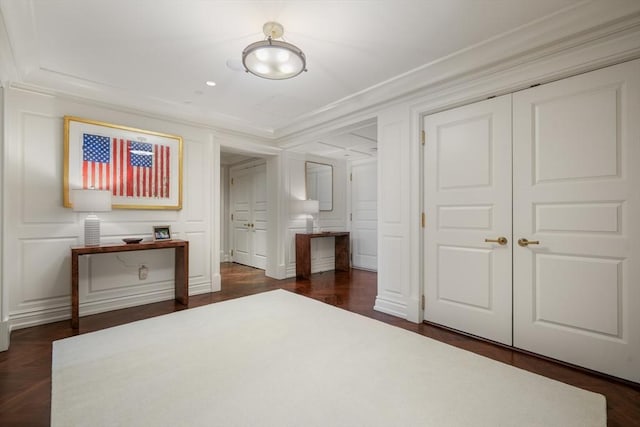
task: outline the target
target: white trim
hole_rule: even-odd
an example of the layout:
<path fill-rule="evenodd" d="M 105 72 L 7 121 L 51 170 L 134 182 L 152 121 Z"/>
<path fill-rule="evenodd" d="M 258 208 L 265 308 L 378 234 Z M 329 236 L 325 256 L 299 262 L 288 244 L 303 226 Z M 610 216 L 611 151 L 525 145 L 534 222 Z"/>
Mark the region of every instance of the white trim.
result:
<path fill-rule="evenodd" d="M 406 319 L 408 318 L 407 313 L 406 315 L 408 307 L 404 304 L 386 299 L 378 295 L 375 301 L 374 310 L 387 314 Z"/>

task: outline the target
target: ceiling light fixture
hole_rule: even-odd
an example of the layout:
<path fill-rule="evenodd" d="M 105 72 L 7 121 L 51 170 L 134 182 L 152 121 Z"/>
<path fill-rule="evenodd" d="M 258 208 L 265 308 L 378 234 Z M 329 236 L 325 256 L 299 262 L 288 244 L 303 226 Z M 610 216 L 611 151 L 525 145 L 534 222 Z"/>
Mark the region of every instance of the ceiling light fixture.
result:
<path fill-rule="evenodd" d="M 260 77 L 275 80 L 289 79 L 298 75 L 304 71 L 307 71 L 305 54 L 299 48 L 292 44 L 284 41 L 274 39 L 282 38 L 284 33 L 284 29 L 282 25 L 276 22 L 268 22 L 263 25 L 263 31 L 267 39 L 249 45 L 242 51 L 242 61 L 246 71 Z"/>

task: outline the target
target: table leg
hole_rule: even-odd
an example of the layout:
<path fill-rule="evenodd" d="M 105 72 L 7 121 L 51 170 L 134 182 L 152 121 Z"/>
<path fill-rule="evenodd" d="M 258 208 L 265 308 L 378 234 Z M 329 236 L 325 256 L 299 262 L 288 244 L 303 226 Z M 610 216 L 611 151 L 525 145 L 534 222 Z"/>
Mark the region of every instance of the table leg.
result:
<path fill-rule="evenodd" d="M 335 270 L 342 271 L 349 271 L 350 267 L 350 249 L 349 234 L 344 236 L 335 236 Z"/>
<path fill-rule="evenodd" d="M 189 260 L 188 249 L 188 242 L 186 242 L 184 246 L 176 247 L 175 250 L 175 279 L 174 277 L 175 285 L 175 300 L 187 306 L 189 302 L 188 283 L 188 264 Z"/>
<path fill-rule="evenodd" d="M 296 278 L 309 279 L 311 274 L 311 240 L 308 235 L 296 234 Z"/>
<path fill-rule="evenodd" d="M 71 304 L 72 308 L 71 321 L 71 327 L 74 329 L 79 329 L 79 289 L 78 291 L 79 283 L 79 274 L 78 259 L 78 255 L 72 253 L 71 260 Z"/>

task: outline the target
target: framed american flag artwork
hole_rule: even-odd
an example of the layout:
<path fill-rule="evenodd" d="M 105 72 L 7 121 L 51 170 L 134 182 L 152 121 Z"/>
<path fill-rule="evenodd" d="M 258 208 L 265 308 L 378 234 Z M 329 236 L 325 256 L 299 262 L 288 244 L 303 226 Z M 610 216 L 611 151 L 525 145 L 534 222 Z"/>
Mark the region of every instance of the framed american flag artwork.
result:
<path fill-rule="evenodd" d="M 182 206 L 182 137 L 69 116 L 64 116 L 64 168 L 63 199 L 65 207 L 71 207 L 70 190 L 91 188 L 110 191 L 112 195 L 112 207 L 123 209 L 156 209 L 179 210 Z"/>

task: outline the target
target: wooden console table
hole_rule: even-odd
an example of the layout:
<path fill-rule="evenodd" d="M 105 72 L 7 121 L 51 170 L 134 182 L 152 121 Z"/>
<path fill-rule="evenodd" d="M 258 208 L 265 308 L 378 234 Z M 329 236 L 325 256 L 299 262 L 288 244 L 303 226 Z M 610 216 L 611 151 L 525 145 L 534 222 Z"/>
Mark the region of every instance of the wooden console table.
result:
<path fill-rule="evenodd" d="M 305 279 L 309 279 L 311 275 L 311 239 L 325 237 L 335 237 L 335 270 L 344 271 L 349 271 L 350 267 L 350 232 L 323 232 L 321 233 L 300 233 L 296 234 L 296 277 Z"/>
<path fill-rule="evenodd" d="M 79 271 L 78 260 L 79 256 L 85 255 L 159 249 L 175 248 L 175 300 L 187 306 L 189 301 L 188 286 L 188 254 L 189 242 L 182 240 L 171 240 L 165 241 L 144 242 L 135 244 L 120 244 L 93 246 L 79 246 L 71 248 L 71 282 L 72 310 L 71 325 L 73 329 L 79 329 L 79 292 L 78 288 L 79 284 Z"/>

